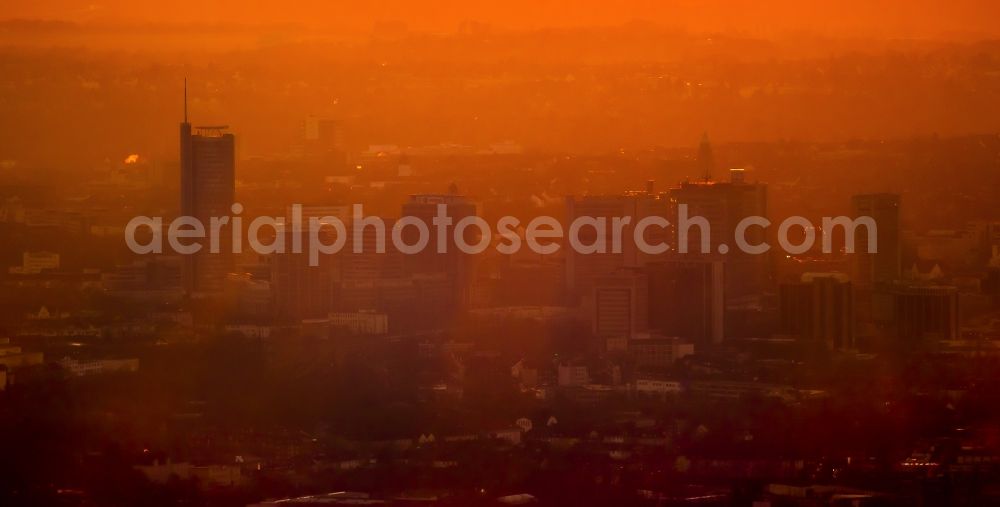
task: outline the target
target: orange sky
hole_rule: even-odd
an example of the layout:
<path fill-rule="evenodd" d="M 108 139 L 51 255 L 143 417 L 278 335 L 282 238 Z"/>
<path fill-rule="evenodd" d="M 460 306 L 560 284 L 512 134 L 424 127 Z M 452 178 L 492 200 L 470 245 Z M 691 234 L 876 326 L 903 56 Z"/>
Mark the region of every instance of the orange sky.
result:
<path fill-rule="evenodd" d="M 312 0 L 279 2 L 260 2 L 241 0 L 177 0 L 154 6 L 128 0 L 5 0 L 0 8 L 0 19 L 28 18 L 116 24 L 141 23 L 224 23 L 249 24 L 293 23 L 350 33 L 364 33 L 380 22 L 400 22 L 413 30 L 452 31 L 468 20 L 503 28 L 537 28 L 617 24 L 638 20 L 695 31 L 732 31 L 755 36 L 770 36 L 799 32 L 836 36 L 967 39 L 1000 37 L 1000 2 L 993 0 L 820 0 L 620 0 L 612 2 L 597 0 L 557 1 L 549 0 L 514 0 L 483 2 L 460 0 L 379 0 L 356 2 Z"/>
<path fill-rule="evenodd" d="M 510 0 L 486 3 L 459 0 L 284 1 L 176 0 L 158 7 L 126 0 L 0 0 L 0 65 L 7 83 L 0 109 L 0 159 L 67 163 L 140 153 L 166 157 L 175 154 L 180 82 L 192 79 L 192 108 L 199 120 L 234 125 L 248 155 L 286 151 L 298 140 L 302 119 L 313 113 L 343 118 L 356 146 L 384 143 L 419 146 L 448 142 L 478 146 L 508 140 L 543 149 L 573 151 L 688 145 L 705 130 L 719 143 L 739 141 L 885 139 L 934 134 L 959 135 L 997 132 L 1000 127 L 1000 44 L 980 39 L 1000 40 L 1000 0 L 848 0 L 811 2 L 804 0 Z M 50 150 L 53 136 L 65 150 Z M 558 31 L 545 28 L 597 28 Z"/>

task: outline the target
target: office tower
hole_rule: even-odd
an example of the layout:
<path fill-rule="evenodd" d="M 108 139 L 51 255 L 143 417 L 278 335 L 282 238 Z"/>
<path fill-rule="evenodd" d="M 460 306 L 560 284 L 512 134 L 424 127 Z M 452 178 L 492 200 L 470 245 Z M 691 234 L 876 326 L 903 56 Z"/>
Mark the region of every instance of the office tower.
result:
<path fill-rule="evenodd" d="M 612 274 L 598 277 L 594 281 L 593 295 L 591 303 L 592 327 L 594 335 L 600 338 L 630 338 L 648 329 L 648 278 L 642 273 L 626 270 L 622 270 Z"/>
<path fill-rule="evenodd" d="M 184 120 L 180 127 L 181 205 L 181 214 L 199 220 L 208 231 L 211 217 L 230 216 L 235 197 L 235 143 L 233 134 L 226 132 L 228 126 L 202 126 L 192 128 L 187 115 L 187 94 L 185 81 Z M 233 259 L 230 235 L 224 232 L 220 236 L 220 248 L 218 253 L 210 253 L 207 239 L 201 241 L 202 247 L 196 254 L 184 256 L 184 288 L 187 294 L 195 296 L 221 292 L 226 276 L 233 268 Z"/>
<path fill-rule="evenodd" d="M 322 255 L 318 257 L 316 265 L 310 265 L 310 259 L 308 243 L 309 239 L 308 229 L 287 227 L 277 233 L 284 235 L 285 251 L 271 256 L 271 285 L 274 301 L 275 314 L 279 318 L 292 321 L 311 319 L 326 318 L 332 308 L 336 261 L 334 256 Z M 318 233 L 321 241 L 326 244 L 332 243 L 334 233 L 328 229 L 323 229 Z M 295 253 L 291 247 L 294 235 L 299 235 L 303 247 L 300 253 Z"/>
<path fill-rule="evenodd" d="M 335 309 L 339 312 L 374 311 L 388 315 L 390 329 L 394 332 L 440 329 L 447 325 L 454 311 L 452 301 L 454 296 L 451 282 L 444 273 L 436 274 L 420 274 L 398 278 L 382 278 L 362 280 L 346 280 L 335 285 Z"/>
<path fill-rule="evenodd" d="M 665 336 L 674 336 L 700 344 L 717 344 L 723 342 L 725 306 L 725 263 L 720 259 L 701 258 L 697 259 L 674 259 L 648 264 L 645 269 L 648 279 L 649 320 L 651 329 Z"/>
<path fill-rule="evenodd" d="M 829 350 L 849 350 L 854 348 L 854 306 L 851 282 L 846 275 L 839 273 L 808 273 L 803 275 L 799 281 L 792 283 L 782 283 L 779 288 L 780 310 L 780 328 L 782 334 L 794 336 L 811 343 L 824 344 Z"/>
<path fill-rule="evenodd" d="M 958 290 L 954 287 L 944 286 L 897 285 L 891 288 L 890 292 L 892 299 L 892 321 L 895 326 L 897 339 L 900 345 L 909 346 L 925 343 L 932 340 L 958 340 L 960 319 L 959 313 Z"/>
<path fill-rule="evenodd" d="M 396 278 L 404 276 L 402 255 L 396 248 L 391 239 L 391 230 L 395 221 L 391 219 L 382 219 L 386 229 L 384 249 L 383 253 L 378 252 L 379 231 L 371 226 L 362 228 L 359 242 L 361 251 L 355 253 L 354 242 L 353 211 L 350 205 L 302 205 L 300 211 L 299 223 L 301 228 L 309 228 L 312 219 L 316 219 L 332 242 L 337 232 L 331 225 L 325 225 L 324 219 L 329 218 L 338 220 L 344 225 L 345 241 L 340 251 L 331 255 L 334 259 L 336 267 L 336 280 L 340 282 L 349 281 L 369 281 L 381 278 Z M 294 208 L 290 205 L 286 209 L 285 224 L 293 224 Z"/>
<path fill-rule="evenodd" d="M 425 223 L 429 232 L 427 246 L 419 253 L 403 255 L 403 264 L 407 275 L 445 274 L 452 285 L 452 301 L 451 305 L 453 310 L 467 305 L 470 299 L 473 265 L 471 256 L 459 250 L 454 238 L 455 225 L 464 218 L 477 215 L 476 204 L 466 197 L 457 193 L 457 189 L 452 185 L 451 192 L 447 194 L 434 194 L 412 195 L 402 207 L 402 217 L 416 217 Z M 439 251 L 437 237 L 437 229 L 432 220 L 437 214 L 439 205 L 444 205 L 446 216 L 452 220 L 452 225 L 447 228 L 447 232 L 444 251 Z M 415 227 L 408 226 L 403 230 L 402 239 L 409 246 L 417 243 L 419 234 Z M 472 226 L 465 229 L 463 236 L 467 244 L 474 245 L 479 241 L 479 228 Z"/>
<path fill-rule="evenodd" d="M 722 249 L 726 252 L 722 257 L 726 265 L 726 285 L 727 297 L 735 298 L 759 294 L 765 289 L 768 279 L 767 254 L 752 254 L 741 251 L 735 243 L 736 226 L 744 219 L 753 216 L 767 217 L 767 188 L 764 184 L 747 182 L 744 169 L 731 169 L 729 182 L 722 182 L 709 179 L 683 182 L 669 192 L 672 205 L 671 222 L 676 228 L 680 226 L 678 214 L 680 205 L 687 204 L 687 217 L 704 217 L 709 225 L 709 250 L 702 253 L 702 231 L 698 226 L 692 226 L 687 229 L 687 254 L 676 254 L 688 258 L 703 256 L 712 257 Z M 765 242 L 765 228 L 753 226 L 744 231 L 746 240 L 750 245 L 758 245 Z M 672 251 L 678 251 L 680 246 L 676 244 Z M 679 242 L 679 230 L 677 236 Z"/>
<path fill-rule="evenodd" d="M 351 236 L 347 247 L 337 256 L 339 263 L 339 278 L 342 282 L 355 281 L 366 281 L 384 279 L 396 279 L 406 276 L 404 263 L 405 257 L 396 247 L 391 238 L 391 232 L 395 220 L 385 218 L 386 236 L 383 254 L 378 252 L 378 231 L 372 227 L 366 227 L 361 230 L 361 251 L 356 253 L 352 247 L 354 228 L 350 226 L 346 229 Z"/>
<path fill-rule="evenodd" d="M 900 196 L 896 194 L 879 193 L 873 194 L 856 195 L 852 197 L 852 218 L 867 216 L 874 219 L 877 229 L 877 252 L 873 252 L 868 240 L 868 232 L 864 226 L 855 229 L 855 252 L 853 256 L 852 276 L 855 283 L 860 287 L 868 288 L 881 284 L 891 283 L 900 277 L 901 267 L 900 216 Z"/>
<path fill-rule="evenodd" d="M 570 297 L 575 300 L 589 294 L 597 277 L 607 275 L 623 268 L 640 267 L 651 261 L 664 256 L 640 252 L 633 239 L 635 225 L 644 218 L 651 216 L 668 217 L 669 203 L 665 196 L 654 193 L 651 182 L 646 190 L 641 192 L 629 192 L 619 195 L 602 195 L 578 197 L 569 196 L 566 200 L 567 210 L 566 233 L 573 221 L 581 217 L 604 218 L 606 222 L 604 240 L 606 252 L 582 254 L 566 244 L 566 287 Z M 645 230 L 646 242 L 651 245 L 668 243 L 669 231 L 654 224 Z M 614 217 L 631 217 L 631 222 L 622 228 L 621 253 L 613 252 Z M 582 245 L 592 245 L 598 240 L 594 227 L 586 226 L 579 229 L 579 240 Z"/>

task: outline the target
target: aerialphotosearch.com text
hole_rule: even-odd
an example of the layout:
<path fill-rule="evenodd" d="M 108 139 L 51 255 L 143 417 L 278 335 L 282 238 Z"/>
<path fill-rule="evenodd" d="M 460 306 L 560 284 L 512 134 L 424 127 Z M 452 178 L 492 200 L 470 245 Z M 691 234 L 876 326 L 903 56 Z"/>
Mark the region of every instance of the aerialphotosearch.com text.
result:
<path fill-rule="evenodd" d="M 466 216 L 456 220 L 449 215 L 447 204 L 439 204 L 432 219 L 410 216 L 387 220 L 377 216 L 365 216 L 362 204 L 353 205 L 350 223 L 336 216 L 302 218 L 302 205 L 292 205 L 290 217 L 259 216 L 249 220 L 242 216 L 243 206 L 237 202 L 231 206 L 231 216 L 210 216 L 207 222 L 192 216 L 177 217 L 164 226 L 164 217 L 136 216 L 125 227 L 125 240 L 132 252 L 139 254 L 164 253 L 164 235 L 171 252 L 189 256 L 205 249 L 210 253 L 220 253 L 224 247 L 239 254 L 246 243 L 257 254 L 308 253 L 310 265 L 318 265 L 321 256 L 335 254 L 347 248 L 354 253 L 364 253 L 366 232 L 374 233 L 375 253 L 385 253 L 390 241 L 394 250 L 404 254 L 417 254 L 429 248 L 444 254 L 452 247 L 465 254 L 479 254 L 492 247 L 502 254 L 513 254 L 525 247 L 540 255 L 554 254 L 564 245 L 580 254 L 622 253 L 625 243 L 631 241 L 640 253 L 657 255 L 675 248 L 678 253 L 727 254 L 732 250 L 729 244 L 710 245 L 712 224 L 703 216 L 689 216 L 687 204 L 678 204 L 675 225 L 662 216 L 576 217 L 567 225 L 552 216 L 537 216 L 525 222 L 515 216 L 503 216 L 492 226 L 480 216 Z M 866 253 L 877 253 L 877 225 L 872 217 L 823 217 L 818 227 L 805 217 L 791 216 L 778 223 L 776 238 L 781 251 L 791 255 L 806 253 L 815 246 L 819 229 L 822 253 L 833 253 L 833 235 L 843 232 L 845 253 L 855 253 L 855 236 L 864 233 Z M 748 254 L 763 254 L 772 248 L 763 234 L 750 232 L 756 227 L 765 232 L 773 224 L 763 216 L 747 216 L 733 227 L 733 243 L 738 251 Z M 662 238 L 668 235 L 675 236 L 673 246 Z M 688 245 L 693 237 L 698 245 Z"/>

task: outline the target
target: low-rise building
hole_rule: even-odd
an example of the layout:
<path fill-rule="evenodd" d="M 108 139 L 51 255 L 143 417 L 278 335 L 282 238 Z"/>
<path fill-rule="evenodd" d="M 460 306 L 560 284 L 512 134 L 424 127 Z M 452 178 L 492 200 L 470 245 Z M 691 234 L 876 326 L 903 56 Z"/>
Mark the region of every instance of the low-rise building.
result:
<path fill-rule="evenodd" d="M 683 389 L 680 381 L 669 380 L 647 379 L 637 379 L 635 383 L 635 392 L 650 395 L 660 395 L 679 394 Z"/>
<path fill-rule="evenodd" d="M 388 333 L 388 315 L 384 313 L 378 313 L 374 311 L 360 311 L 356 312 L 337 312 L 329 314 L 330 325 L 334 327 L 346 328 L 354 333 L 366 335 L 382 335 Z"/>
<path fill-rule="evenodd" d="M 796 390 L 789 386 L 740 381 L 721 381 L 696 381 L 691 383 L 690 390 L 694 395 L 718 399 L 738 399 L 745 396 L 758 396 L 766 398 L 776 398 L 785 401 L 793 401 L 798 395 Z"/>
<path fill-rule="evenodd" d="M 627 349 L 638 367 L 643 368 L 661 368 L 668 367 L 678 360 L 690 355 L 694 354 L 694 344 L 685 342 L 679 338 L 650 335 L 641 335 L 637 338 L 628 340 Z"/>
<path fill-rule="evenodd" d="M 142 473 L 149 481 L 160 484 L 166 483 L 173 477 L 181 479 L 195 479 L 202 485 L 212 487 L 237 487 L 244 484 L 241 467 L 237 464 L 223 464 L 195 465 L 186 462 L 174 463 L 168 460 L 164 463 L 157 461 L 150 465 L 139 465 L 134 468 Z"/>
<path fill-rule="evenodd" d="M 558 385 L 561 387 L 567 387 L 582 386 L 588 384 L 590 380 L 587 367 L 583 365 L 571 363 L 569 364 L 560 364 L 558 367 Z"/>
<path fill-rule="evenodd" d="M 56 253 L 43 251 L 37 252 L 24 251 L 22 255 L 22 266 L 9 267 L 9 273 L 14 274 L 38 274 L 46 270 L 58 270 L 60 266 L 60 255 Z"/>
<path fill-rule="evenodd" d="M 0 338 L 0 366 L 9 371 L 22 367 L 42 364 L 44 355 L 40 352 L 24 352 L 21 347 L 11 344 L 9 338 Z"/>
<path fill-rule="evenodd" d="M 139 358 L 111 359 L 87 359 L 81 360 L 66 357 L 58 363 L 73 376 L 83 376 L 104 374 L 118 372 L 136 372 L 139 368 Z"/>

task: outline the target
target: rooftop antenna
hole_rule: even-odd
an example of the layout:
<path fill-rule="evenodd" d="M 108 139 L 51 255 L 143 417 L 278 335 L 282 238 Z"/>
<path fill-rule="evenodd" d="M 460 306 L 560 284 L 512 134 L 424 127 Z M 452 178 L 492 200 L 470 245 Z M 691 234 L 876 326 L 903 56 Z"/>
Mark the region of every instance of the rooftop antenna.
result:
<path fill-rule="evenodd" d="M 185 76 L 184 81 L 184 123 L 188 123 L 188 119 L 187 96 L 187 79 Z"/>

